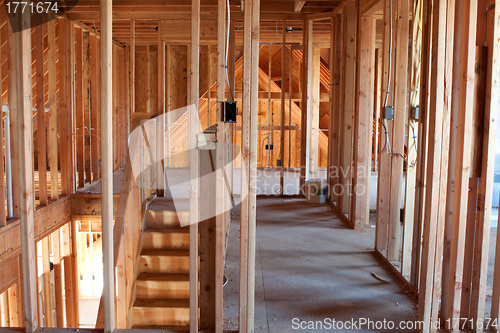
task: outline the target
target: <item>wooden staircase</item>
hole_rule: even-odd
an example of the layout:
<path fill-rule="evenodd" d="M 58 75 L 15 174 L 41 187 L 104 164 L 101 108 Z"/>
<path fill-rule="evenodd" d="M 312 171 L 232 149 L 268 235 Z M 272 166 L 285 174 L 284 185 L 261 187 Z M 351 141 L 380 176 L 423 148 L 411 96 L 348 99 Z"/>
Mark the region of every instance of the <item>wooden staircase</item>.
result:
<path fill-rule="evenodd" d="M 146 213 L 145 229 L 142 236 L 142 248 L 138 265 L 138 274 L 135 281 L 135 292 L 136 298 L 132 307 L 132 328 L 159 328 L 179 332 L 189 331 L 189 227 L 180 228 L 180 220 L 189 219 L 189 210 L 176 212 L 172 202 L 164 198 L 157 198 L 150 204 Z"/>

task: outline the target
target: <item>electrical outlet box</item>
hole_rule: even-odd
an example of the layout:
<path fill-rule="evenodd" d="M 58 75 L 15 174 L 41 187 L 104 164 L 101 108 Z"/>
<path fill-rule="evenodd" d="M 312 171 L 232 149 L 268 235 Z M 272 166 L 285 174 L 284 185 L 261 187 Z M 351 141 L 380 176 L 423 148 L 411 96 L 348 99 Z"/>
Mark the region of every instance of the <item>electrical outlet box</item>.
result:
<path fill-rule="evenodd" d="M 266 144 L 265 146 L 265 150 L 273 150 L 273 144 Z"/>
<path fill-rule="evenodd" d="M 417 106 L 418 107 L 413 107 L 411 110 L 411 119 L 415 120 L 416 121 L 420 120 L 419 119 L 419 107 Z"/>
<path fill-rule="evenodd" d="M 237 121 L 237 116 L 238 112 L 237 107 L 237 102 L 235 101 L 227 101 L 223 102 L 220 103 L 223 103 L 223 118 L 222 120 L 226 123 L 236 123 Z"/>
<path fill-rule="evenodd" d="M 282 161 L 279 159 L 277 159 L 277 167 L 281 167 L 282 165 Z"/>
<path fill-rule="evenodd" d="M 382 117 L 384 119 L 388 120 L 392 120 L 394 116 L 394 110 L 393 106 L 387 106 L 383 108 Z"/>

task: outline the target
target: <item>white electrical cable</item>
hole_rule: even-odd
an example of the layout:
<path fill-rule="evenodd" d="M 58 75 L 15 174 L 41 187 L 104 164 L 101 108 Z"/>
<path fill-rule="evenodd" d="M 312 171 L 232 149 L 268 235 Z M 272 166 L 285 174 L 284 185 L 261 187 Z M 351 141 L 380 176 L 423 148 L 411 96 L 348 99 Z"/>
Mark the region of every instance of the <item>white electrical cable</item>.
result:
<path fill-rule="evenodd" d="M 392 19 L 393 21 L 392 4 L 392 0 L 389 1 L 390 23 L 390 30 L 389 53 L 389 67 L 388 74 L 389 74 L 385 100 L 384 104 L 384 108 L 386 108 L 387 107 L 388 99 L 390 92 L 391 75 L 392 65 L 392 46 L 393 30 Z M 389 137 L 387 123 L 387 121 L 384 117 L 383 124 L 385 129 L 386 143 L 386 150 L 387 154 L 391 154 L 391 149 Z"/>
<path fill-rule="evenodd" d="M 227 0 L 227 28 L 226 45 L 225 64 L 225 69 L 226 81 L 228 88 L 229 91 L 231 95 L 231 98 L 234 102 L 234 97 L 229 81 L 227 65 L 228 65 L 228 60 L 229 44 L 230 24 L 230 4 L 229 0 Z"/>

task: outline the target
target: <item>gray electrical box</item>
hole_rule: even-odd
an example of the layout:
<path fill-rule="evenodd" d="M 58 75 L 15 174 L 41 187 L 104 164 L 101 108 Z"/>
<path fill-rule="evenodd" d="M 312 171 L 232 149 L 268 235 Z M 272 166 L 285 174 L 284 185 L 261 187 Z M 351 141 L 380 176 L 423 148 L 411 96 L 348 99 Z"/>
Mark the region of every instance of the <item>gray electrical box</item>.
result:
<path fill-rule="evenodd" d="M 394 110 L 393 106 L 387 106 L 383 108 L 382 113 L 382 118 L 388 120 L 392 120 L 394 116 Z"/>

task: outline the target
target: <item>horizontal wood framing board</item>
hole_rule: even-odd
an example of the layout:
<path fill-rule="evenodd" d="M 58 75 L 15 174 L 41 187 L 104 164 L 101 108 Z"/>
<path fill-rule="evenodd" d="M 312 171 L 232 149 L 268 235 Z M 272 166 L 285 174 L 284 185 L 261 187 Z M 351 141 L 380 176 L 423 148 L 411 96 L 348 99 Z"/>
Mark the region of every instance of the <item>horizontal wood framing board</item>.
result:
<path fill-rule="evenodd" d="M 66 223 L 71 220 L 71 202 L 69 197 L 65 196 L 56 201 L 51 203 L 47 206 L 40 208 L 35 211 L 34 221 L 35 229 L 35 241 L 39 241 L 58 229 Z M 20 220 L 14 220 L 5 227 L 0 230 L 0 263 L 15 256 L 21 253 Z"/>
<path fill-rule="evenodd" d="M 71 197 L 71 214 L 74 220 L 83 216 L 92 216 L 100 218 L 101 212 L 101 194 L 89 196 L 85 194 L 76 194 Z M 116 215 L 119 199 L 119 195 L 113 195 L 113 214 Z"/>

